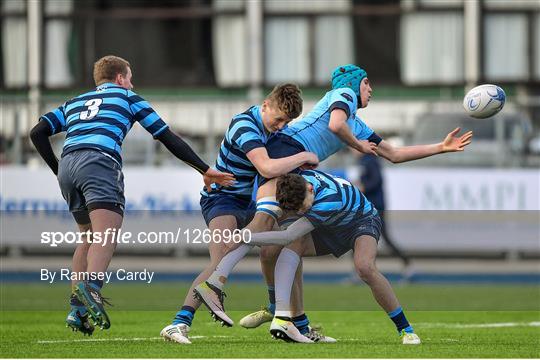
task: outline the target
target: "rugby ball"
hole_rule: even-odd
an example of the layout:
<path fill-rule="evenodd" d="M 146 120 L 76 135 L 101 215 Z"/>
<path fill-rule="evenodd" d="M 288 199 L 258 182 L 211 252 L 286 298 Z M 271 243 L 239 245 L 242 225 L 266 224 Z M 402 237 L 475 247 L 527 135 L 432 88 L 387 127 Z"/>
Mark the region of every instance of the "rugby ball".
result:
<path fill-rule="evenodd" d="M 498 113 L 503 107 L 505 103 L 506 97 L 504 90 L 498 86 L 490 84 L 484 84 L 471 89 L 466 95 L 463 101 L 463 106 L 468 115 L 472 117 L 481 119 L 490 117 Z"/>

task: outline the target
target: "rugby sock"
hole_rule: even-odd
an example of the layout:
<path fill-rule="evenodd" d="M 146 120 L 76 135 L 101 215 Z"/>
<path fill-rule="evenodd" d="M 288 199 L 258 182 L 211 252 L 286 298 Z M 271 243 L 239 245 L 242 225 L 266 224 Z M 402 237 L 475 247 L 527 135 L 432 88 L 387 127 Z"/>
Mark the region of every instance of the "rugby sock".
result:
<path fill-rule="evenodd" d="M 88 284 L 96 290 L 100 291 L 103 286 L 103 280 L 99 280 L 95 279 L 97 280 L 92 280 L 88 281 Z"/>
<path fill-rule="evenodd" d="M 187 306 L 182 306 L 181 310 L 176 313 L 175 317 L 172 322 L 173 325 L 184 324 L 191 326 L 195 314 L 195 310 L 193 307 Z"/>
<path fill-rule="evenodd" d="M 300 332 L 302 334 L 307 334 L 309 331 L 309 320 L 306 315 L 305 313 L 303 314 L 292 318 L 292 320 L 295 326 Z"/>
<path fill-rule="evenodd" d="M 277 286 L 275 290 L 276 306 L 275 315 L 283 317 L 291 317 L 290 308 L 290 300 L 292 287 L 297 269 L 301 258 L 292 250 L 284 248 L 281 252 L 277 260 L 275 268 L 275 283 Z"/>
<path fill-rule="evenodd" d="M 236 264 L 254 247 L 247 245 L 243 244 L 236 249 L 230 252 L 224 256 L 214 271 L 210 276 L 207 281 L 211 284 L 222 290 L 224 282 L 221 279 L 222 277 L 226 279 L 232 271 Z"/>
<path fill-rule="evenodd" d="M 266 309 L 272 313 L 275 313 L 275 307 L 276 309 L 275 301 L 276 303 L 275 296 L 275 287 L 269 285 L 268 287 L 269 303 Z"/>
<path fill-rule="evenodd" d="M 414 331 L 412 327 L 409 323 L 405 316 L 401 307 L 399 307 L 393 311 L 388 313 L 388 314 L 390 318 L 395 324 L 399 334 L 401 334 L 402 329 L 403 330 L 407 333 L 413 333 Z"/>

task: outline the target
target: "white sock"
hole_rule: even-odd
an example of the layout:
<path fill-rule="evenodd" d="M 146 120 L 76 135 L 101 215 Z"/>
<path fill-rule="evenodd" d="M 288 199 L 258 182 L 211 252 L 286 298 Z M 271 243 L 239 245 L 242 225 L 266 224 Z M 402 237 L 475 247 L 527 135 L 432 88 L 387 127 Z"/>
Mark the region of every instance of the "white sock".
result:
<path fill-rule="evenodd" d="M 245 255 L 254 247 L 249 245 L 243 244 L 236 249 L 230 252 L 224 256 L 214 271 L 210 276 L 207 281 L 211 284 L 222 290 L 224 284 L 219 280 L 221 276 L 227 278 L 232 271 L 238 262 L 245 257 Z"/>
<path fill-rule="evenodd" d="M 292 287 L 297 269 L 300 262 L 300 258 L 297 253 L 285 247 L 281 252 L 277 260 L 275 268 L 275 291 L 276 305 L 275 316 L 291 317 L 290 302 Z"/>

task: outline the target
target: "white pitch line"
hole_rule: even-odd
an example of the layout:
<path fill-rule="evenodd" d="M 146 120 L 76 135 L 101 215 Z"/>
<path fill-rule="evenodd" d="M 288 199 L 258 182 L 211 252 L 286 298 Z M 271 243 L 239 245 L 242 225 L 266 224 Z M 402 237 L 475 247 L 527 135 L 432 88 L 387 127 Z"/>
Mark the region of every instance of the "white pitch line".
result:
<path fill-rule="evenodd" d="M 465 324 L 460 323 L 456 324 L 442 323 L 418 323 L 412 325 L 422 328 L 491 328 L 514 327 L 540 327 L 540 321 L 536 321 L 534 322 L 517 322 L 495 323 Z M 150 341 L 163 339 L 160 337 L 149 337 L 145 338 L 96 338 L 82 339 L 60 340 L 40 340 L 36 342 L 39 344 L 77 343 L 92 342 L 115 342 L 138 341 Z M 230 336 L 200 336 L 191 336 L 192 339 L 211 338 L 229 338 Z M 353 338 L 349 338 L 345 339 L 339 339 L 342 341 L 358 341 L 361 339 Z M 442 339 L 448 341 L 458 341 L 453 339 Z"/>
<path fill-rule="evenodd" d="M 490 328 L 513 327 L 540 327 L 540 322 L 507 322 L 505 323 L 490 323 L 470 324 L 456 323 L 458 324 L 440 323 L 421 323 L 413 324 L 413 326 L 421 327 L 426 328 L 440 328 L 438 327 L 447 328 Z"/>
<path fill-rule="evenodd" d="M 82 339 L 60 340 L 40 340 L 36 342 L 39 344 L 47 344 L 66 343 L 70 343 L 93 342 L 110 342 L 133 341 L 141 341 L 158 340 L 162 337 L 150 337 L 148 338 L 96 338 Z"/>
<path fill-rule="evenodd" d="M 160 337 L 148 337 L 146 338 L 96 338 L 82 339 L 60 340 L 40 340 L 36 342 L 39 344 L 49 344 L 68 343 L 101 342 L 115 342 L 138 341 L 150 341 L 163 339 Z M 191 339 L 212 338 L 228 338 L 231 336 L 204 336 L 198 335 L 200 336 L 190 336 Z"/>

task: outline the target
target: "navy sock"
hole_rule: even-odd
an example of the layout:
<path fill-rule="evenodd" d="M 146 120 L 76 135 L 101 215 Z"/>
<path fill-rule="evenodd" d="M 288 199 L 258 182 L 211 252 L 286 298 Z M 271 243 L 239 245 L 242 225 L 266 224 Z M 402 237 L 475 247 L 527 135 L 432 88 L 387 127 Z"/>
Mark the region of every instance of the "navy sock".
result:
<path fill-rule="evenodd" d="M 271 313 L 275 313 L 275 290 L 274 286 L 268 286 L 269 304 L 267 307 L 267 308 Z"/>
<path fill-rule="evenodd" d="M 175 317 L 172 322 L 173 325 L 184 324 L 191 326 L 195 313 L 196 310 L 192 307 L 188 306 L 182 306 L 181 310 L 176 313 Z"/>
<path fill-rule="evenodd" d="M 305 314 L 303 314 L 292 318 L 292 320 L 295 326 L 300 332 L 301 334 L 305 334 L 309 332 L 309 320 Z"/>
<path fill-rule="evenodd" d="M 398 307 L 398 308 L 388 314 L 390 318 L 394 323 L 396 326 L 397 330 L 400 335 L 402 330 L 403 330 L 407 333 L 413 333 L 414 331 L 412 327 L 407 320 L 405 316 L 401 307 Z"/>
<path fill-rule="evenodd" d="M 100 291 L 103 286 L 103 280 L 99 280 L 95 279 L 97 280 L 91 280 L 87 283 L 95 289 L 99 291 Z"/>

